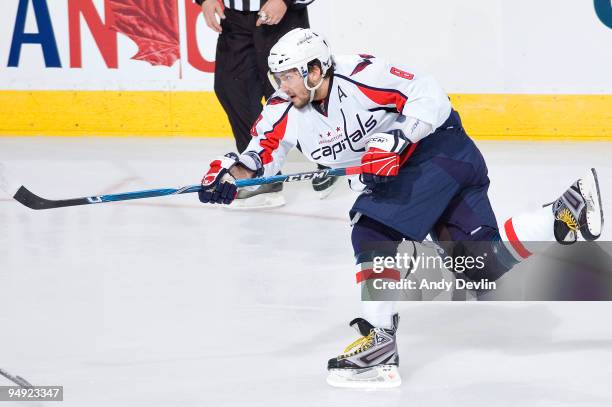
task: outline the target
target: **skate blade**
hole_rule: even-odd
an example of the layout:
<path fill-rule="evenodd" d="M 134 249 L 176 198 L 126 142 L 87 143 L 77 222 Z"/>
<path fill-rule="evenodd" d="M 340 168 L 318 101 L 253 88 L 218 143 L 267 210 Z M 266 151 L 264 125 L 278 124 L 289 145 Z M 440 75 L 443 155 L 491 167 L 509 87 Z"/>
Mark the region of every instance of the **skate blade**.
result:
<path fill-rule="evenodd" d="M 337 179 L 333 184 L 324 190 L 322 191 L 316 191 L 319 199 L 322 200 L 328 197 L 333 191 L 337 186 L 339 183 L 339 181 Z"/>
<path fill-rule="evenodd" d="M 585 190 L 585 193 L 590 193 L 592 200 L 591 216 L 588 216 L 590 212 L 587 212 L 587 219 L 588 225 L 585 225 L 587 230 L 581 230 L 583 236 L 586 240 L 590 241 L 598 239 L 601 234 L 603 226 L 603 210 L 599 185 L 596 171 L 592 167 L 590 175 L 580 180 L 579 181 L 581 191 Z M 587 211 L 589 209 L 587 205 Z"/>
<path fill-rule="evenodd" d="M 282 192 L 271 192 L 269 193 L 261 194 L 243 199 L 236 199 L 229 205 L 224 207 L 230 210 L 247 210 L 266 209 L 284 206 L 286 202 Z"/>
<path fill-rule="evenodd" d="M 327 379 L 327 383 L 333 387 L 346 388 L 369 389 L 382 389 L 399 387 L 401 384 L 401 378 L 396 365 L 381 365 L 372 368 L 356 369 L 330 369 Z"/>

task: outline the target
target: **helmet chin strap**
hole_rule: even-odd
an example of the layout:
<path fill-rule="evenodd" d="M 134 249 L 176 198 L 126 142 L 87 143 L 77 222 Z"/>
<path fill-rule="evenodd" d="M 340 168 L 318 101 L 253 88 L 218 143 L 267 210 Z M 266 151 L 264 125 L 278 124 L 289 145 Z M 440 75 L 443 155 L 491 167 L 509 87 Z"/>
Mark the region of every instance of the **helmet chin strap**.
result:
<path fill-rule="evenodd" d="M 315 94 L 316 90 L 320 88 L 325 78 L 322 77 L 319 83 L 312 87 L 309 86 L 307 82 L 308 77 L 304 77 L 304 84 L 307 90 L 309 90 L 310 94 L 309 103 L 313 101 L 314 99 Z"/>

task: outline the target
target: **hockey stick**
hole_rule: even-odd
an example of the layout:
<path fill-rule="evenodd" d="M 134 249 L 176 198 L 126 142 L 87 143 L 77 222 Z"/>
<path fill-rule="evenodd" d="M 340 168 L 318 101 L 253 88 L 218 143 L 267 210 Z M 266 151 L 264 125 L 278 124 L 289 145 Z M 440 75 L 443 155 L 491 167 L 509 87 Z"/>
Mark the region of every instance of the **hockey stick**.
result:
<path fill-rule="evenodd" d="M 27 380 L 19 376 L 14 376 L 2 369 L 0 369 L 0 375 L 1 375 L 5 377 L 19 386 L 24 388 L 28 388 L 33 387 L 33 385 L 27 381 Z"/>
<path fill-rule="evenodd" d="M 22 204 L 34 210 L 38 210 L 72 206 L 85 205 L 147 198 L 198 192 L 202 189 L 201 185 L 194 185 L 177 188 L 154 189 L 113 194 L 58 200 L 51 200 L 43 198 L 29 191 L 25 186 L 21 185 L 14 194 L 13 198 Z M 325 177 L 326 176 L 340 176 L 361 174 L 361 170 L 359 166 L 343 168 L 322 170 L 257 178 L 247 179 L 240 179 L 236 181 L 237 188 L 244 187 L 283 182 L 290 182 L 307 180 Z M 4 178 L 0 168 L 0 185 L 9 183 Z"/>

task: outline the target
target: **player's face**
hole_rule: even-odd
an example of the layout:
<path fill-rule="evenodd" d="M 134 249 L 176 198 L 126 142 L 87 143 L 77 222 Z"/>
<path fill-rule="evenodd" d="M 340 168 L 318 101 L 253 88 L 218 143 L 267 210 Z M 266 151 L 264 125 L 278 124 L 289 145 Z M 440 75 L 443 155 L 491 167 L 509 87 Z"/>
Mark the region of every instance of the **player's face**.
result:
<path fill-rule="evenodd" d="M 288 95 L 294 106 L 298 108 L 302 108 L 309 103 L 310 93 L 305 87 L 303 78 L 296 69 L 295 69 L 273 74 L 274 79 L 281 90 Z"/>

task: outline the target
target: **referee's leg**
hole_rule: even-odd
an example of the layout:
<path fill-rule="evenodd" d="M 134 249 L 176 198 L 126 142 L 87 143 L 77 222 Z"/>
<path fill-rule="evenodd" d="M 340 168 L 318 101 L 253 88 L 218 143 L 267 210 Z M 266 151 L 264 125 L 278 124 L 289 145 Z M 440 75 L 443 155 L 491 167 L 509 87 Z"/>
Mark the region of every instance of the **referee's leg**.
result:
<path fill-rule="evenodd" d="M 255 28 L 256 12 L 243 12 L 227 9 L 225 10 L 226 19 L 221 21 L 223 30 L 219 37 L 217 44 L 214 88 L 217 96 L 228 117 L 235 140 L 238 152 L 244 151 L 250 140 L 250 128 L 260 113 L 262 108 L 263 87 L 258 75 L 255 45 L 253 41 L 253 29 Z"/>

